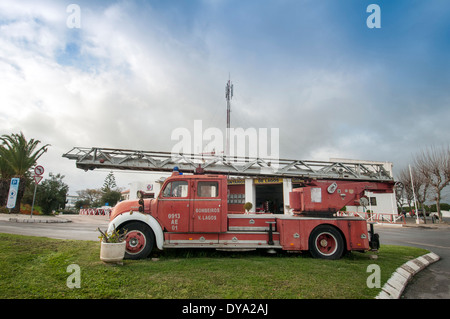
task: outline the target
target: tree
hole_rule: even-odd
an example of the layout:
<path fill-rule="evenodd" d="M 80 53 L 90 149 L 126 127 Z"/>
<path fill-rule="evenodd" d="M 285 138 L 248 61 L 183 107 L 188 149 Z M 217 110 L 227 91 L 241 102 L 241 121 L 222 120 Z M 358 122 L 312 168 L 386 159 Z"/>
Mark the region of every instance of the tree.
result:
<path fill-rule="evenodd" d="M 404 185 L 403 191 L 404 195 L 410 209 L 411 211 L 411 204 L 414 200 L 414 195 L 421 208 L 424 209 L 424 204 L 429 194 L 429 188 L 430 186 L 427 179 L 415 168 L 411 168 L 411 172 L 408 168 L 405 168 L 400 171 L 399 176 L 399 181 Z M 424 216 L 424 220 L 426 223 L 425 214 Z M 411 174 L 413 179 L 411 182 Z"/>
<path fill-rule="evenodd" d="M 439 221 L 442 222 L 442 216 L 440 208 L 440 203 L 443 189 L 450 184 L 450 149 L 448 146 L 441 148 L 431 147 L 424 150 L 414 158 L 415 167 L 429 185 L 432 192 L 432 199 L 436 201 L 437 212 L 439 217 Z"/>
<path fill-rule="evenodd" d="M 75 208 L 78 209 L 85 208 L 89 208 L 90 206 L 90 202 L 88 200 L 84 199 L 85 200 L 81 199 L 83 200 L 77 200 L 75 203 Z"/>
<path fill-rule="evenodd" d="M 50 178 L 43 181 L 38 187 L 36 198 L 36 203 L 41 207 L 44 214 L 51 214 L 53 210 L 64 209 L 65 207 L 67 194 L 69 189 L 68 185 L 63 182 L 64 175 L 56 174 L 49 173 Z"/>
<path fill-rule="evenodd" d="M 108 203 L 109 206 L 113 206 L 120 200 L 121 194 L 120 190 L 117 187 L 117 186 L 113 172 L 110 172 L 106 177 L 102 188 L 103 196 L 102 194 L 101 200 L 102 204 L 104 204 Z"/>
<path fill-rule="evenodd" d="M 5 154 L 7 151 L 4 146 L 5 145 L 0 145 L 0 207 L 6 205 L 6 202 L 8 194 L 10 184 L 10 180 L 13 175 L 13 173 L 12 169 L 8 164 L 5 157 L 1 154 Z"/>
<path fill-rule="evenodd" d="M 112 207 L 113 206 L 120 200 L 121 196 L 121 192 L 116 190 L 111 190 L 111 191 L 104 193 L 101 198 L 102 204 L 107 204 Z"/>
<path fill-rule="evenodd" d="M 112 171 L 106 176 L 102 189 L 102 190 L 105 194 L 106 193 L 112 190 L 117 188 L 115 177 Z"/>
<path fill-rule="evenodd" d="M 20 178 L 18 194 L 17 195 L 16 205 L 12 211 L 12 212 L 16 213 L 20 212 L 20 205 L 25 189 L 25 187 L 30 176 L 29 171 L 32 167 L 36 165 L 37 160 L 47 151 L 49 144 L 47 144 L 38 148 L 38 144 L 42 143 L 38 140 L 32 139 L 28 141 L 27 140 L 22 132 L 19 134 L 3 135 L 0 139 L 2 143 L 2 147 L 0 147 L 1 166 L 2 179 L 10 180 L 12 177 L 16 177 Z M 0 203 L 4 203 L 7 198 L 0 198 Z M 0 184 L 4 185 L 4 181 Z M 0 195 L 4 195 L 2 191 Z"/>
<path fill-rule="evenodd" d="M 114 206 L 120 199 L 121 195 L 121 191 L 117 186 L 113 172 L 110 172 L 106 177 L 102 189 L 89 189 L 78 191 L 79 199 L 76 204 L 76 208 L 87 207 L 95 207 L 104 206 L 107 202 L 109 206 Z"/>
<path fill-rule="evenodd" d="M 79 201 L 83 203 L 84 206 L 92 207 L 96 207 L 100 206 L 101 202 L 102 192 L 100 189 L 84 189 L 86 190 L 76 191 L 79 196 Z"/>

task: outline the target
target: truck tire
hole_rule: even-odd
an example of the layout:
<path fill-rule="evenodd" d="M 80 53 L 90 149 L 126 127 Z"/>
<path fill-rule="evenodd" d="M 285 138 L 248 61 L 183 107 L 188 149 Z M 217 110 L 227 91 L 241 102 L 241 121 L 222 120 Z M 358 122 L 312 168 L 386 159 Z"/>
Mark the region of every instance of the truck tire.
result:
<path fill-rule="evenodd" d="M 379 250 L 380 247 L 380 243 L 379 234 L 376 233 L 371 236 L 371 240 L 369 242 L 370 249 L 375 251 Z"/>
<path fill-rule="evenodd" d="M 335 227 L 328 225 L 322 225 L 315 228 L 311 233 L 309 239 L 309 250 L 311 254 L 314 258 L 328 259 L 332 259 L 332 260 L 341 258 L 344 251 L 344 242 L 343 238 L 341 234 Z"/>
<path fill-rule="evenodd" d="M 127 230 L 126 243 L 125 259 L 140 259 L 147 258 L 153 249 L 155 242 L 155 237 L 153 232 L 151 228 L 147 225 L 141 222 L 130 222 L 121 227 L 121 230 Z"/>

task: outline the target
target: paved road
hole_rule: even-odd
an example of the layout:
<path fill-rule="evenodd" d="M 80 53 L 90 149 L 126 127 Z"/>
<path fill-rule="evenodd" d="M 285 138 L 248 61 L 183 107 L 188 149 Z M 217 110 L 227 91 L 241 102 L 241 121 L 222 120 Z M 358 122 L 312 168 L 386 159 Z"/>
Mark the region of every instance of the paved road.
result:
<path fill-rule="evenodd" d="M 38 236 L 59 239 L 91 240 L 98 241 L 98 236 L 100 235 L 97 229 L 99 227 L 104 231 L 107 227 L 109 220 L 107 216 L 96 216 L 74 215 L 65 215 L 57 217 L 38 217 L 22 216 L 19 218 L 42 219 L 46 218 L 51 219 L 57 218 L 63 221 L 67 220 L 71 222 L 51 223 L 24 223 L 10 222 L 8 218 L 15 218 L 17 215 L 4 215 L 0 214 L 0 232 L 23 235 Z"/>
<path fill-rule="evenodd" d="M 439 227 L 434 228 L 432 224 L 427 226 L 399 227 L 388 226 L 380 227 L 376 227 L 376 230 L 380 235 L 381 244 L 387 244 L 418 247 L 426 249 L 435 253 L 441 257 L 439 261 L 431 265 L 424 270 L 417 274 L 407 286 L 402 296 L 403 299 L 450 299 L 450 227 Z"/>

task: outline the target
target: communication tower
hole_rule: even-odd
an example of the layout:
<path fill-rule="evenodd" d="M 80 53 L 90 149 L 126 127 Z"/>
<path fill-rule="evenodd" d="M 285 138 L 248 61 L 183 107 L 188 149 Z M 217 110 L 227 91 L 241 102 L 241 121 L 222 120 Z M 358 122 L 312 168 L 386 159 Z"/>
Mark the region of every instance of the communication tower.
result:
<path fill-rule="evenodd" d="M 226 141 L 226 156 L 230 156 L 230 120 L 231 104 L 231 100 L 233 96 L 233 85 L 230 79 L 230 77 L 226 85 L 226 89 L 225 94 L 227 102 L 227 116 Z"/>

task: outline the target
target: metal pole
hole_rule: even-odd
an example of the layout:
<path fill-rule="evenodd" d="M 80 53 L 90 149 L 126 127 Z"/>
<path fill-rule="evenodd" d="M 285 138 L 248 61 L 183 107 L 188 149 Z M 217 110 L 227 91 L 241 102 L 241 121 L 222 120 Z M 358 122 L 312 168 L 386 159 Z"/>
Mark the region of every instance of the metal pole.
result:
<path fill-rule="evenodd" d="M 224 154 L 228 157 L 230 154 L 230 101 L 228 98 L 227 103 L 227 118 L 226 139 L 226 154 Z"/>
<path fill-rule="evenodd" d="M 413 178 L 410 164 L 409 167 L 409 168 L 411 180 L 412 192 L 413 190 L 414 203 L 417 216 L 416 219 L 416 224 L 419 224 L 419 216 L 417 206 L 416 198 L 414 188 Z"/>
<path fill-rule="evenodd" d="M 37 187 L 37 183 L 35 183 L 35 186 L 33 198 L 31 210 L 30 218 L 32 218 L 34 207 L 36 192 Z"/>
<path fill-rule="evenodd" d="M 231 100 L 233 96 L 233 84 L 231 83 L 230 76 L 229 77 L 229 81 L 227 82 L 226 89 L 227 110 L 227 118 L 226 139 L 226 146 L 225 155 L 228 157 L 230 154 L 230 120 L 231 104 Z"/>

